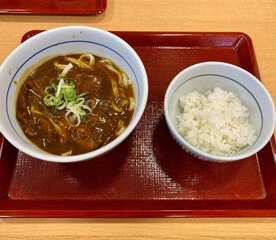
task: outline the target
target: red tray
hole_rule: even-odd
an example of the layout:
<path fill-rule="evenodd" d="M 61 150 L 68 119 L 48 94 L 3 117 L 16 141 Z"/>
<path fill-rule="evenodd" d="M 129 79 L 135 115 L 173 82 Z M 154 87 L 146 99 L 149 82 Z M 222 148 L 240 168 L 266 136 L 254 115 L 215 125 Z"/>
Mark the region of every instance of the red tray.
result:
<path fill-rule="evenodd" d="M 113 151 L 103 157 L 89 161 L 71 164 L 57 164 L 34 159 L 17 150 L 3 139 L 1 143 L 0 168 L 0 215 L 14 217 L 128 217 L 145 216 L 149 217 L 172 216 L 198 217 L 263 216 L 276 216 L 276 169 L 274 160 L 275 152 L 275 146 L 273 138 L 256 156 L 236 162 L 222 164 L 203 161 L 194 158 L 181 150 L 171 137 L 165 124 L 162 107 L 165 90 L 173 77 L 182 69 L 192 64 L 204 61 L 222 61 L 238 65 L 260 78 L 250 37 L 242 33 L 161 33 L 139 32 L 114 32 L 133 46 L 144 62 L 149 78 L 150 93 L 147 107 L 139 125 L 129 138 Z M 24 41 L 39 31 L 31 31 L 23 36 Z"/>
<path fill-rule="evenodd" d="M 106 0 L 0 0 L 0 14 L 14 14 L 37 15 L 85 15 L 100 14 L 105 10 L 106 6 Z"/>

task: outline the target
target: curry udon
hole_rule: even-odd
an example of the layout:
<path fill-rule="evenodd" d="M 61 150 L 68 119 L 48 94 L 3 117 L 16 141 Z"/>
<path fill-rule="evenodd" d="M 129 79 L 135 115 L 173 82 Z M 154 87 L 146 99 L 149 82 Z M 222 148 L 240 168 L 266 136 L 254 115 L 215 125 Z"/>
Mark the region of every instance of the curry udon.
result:
<path fill-rule="evenodd" d="M 131 82 L 126 73 L 110 60 L 88 53 L 83 54 L 75 54 L 53 57 L 32 70 L 25 80 L 19 91 L 16 106 L 16 116 L 20 126 L 27 137 L 40 148 L 51 153 L 61 155 L 74 155 L 88 152 L 107 144 L 121 134 L 129 123 L 132 117 L 135 105 L 135 100 L 133 87 Z"/>

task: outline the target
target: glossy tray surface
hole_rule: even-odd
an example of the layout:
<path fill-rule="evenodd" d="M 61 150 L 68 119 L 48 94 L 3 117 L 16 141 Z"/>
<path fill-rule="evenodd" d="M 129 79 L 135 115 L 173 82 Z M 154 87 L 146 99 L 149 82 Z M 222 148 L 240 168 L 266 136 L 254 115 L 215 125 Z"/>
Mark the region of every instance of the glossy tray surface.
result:
<path fill-rule="evenodd" d="M 106 0 L 0 0 L 0 14 L 14 14 L 37 15 L 87 15 L 100 14 L 105 10 L 106 6 Z"/>
<path fill-rule="evenodd" d="M 275 152 L 273 138 L 264 149 L 254 156 L 241 161 L 223 164 L 206 162 L 194 158 L 179 148 L 169 134 L 163 115 L 163 102 L 165 91 L 172 78 L 182 69 L 192 64 L 204 61 L 222 61 L 238 65 L 260 78 L 251 41 L 245 34 L 239 33 L 165 33 L 135 32 L 114 32 L 119 36 L 124 39 L 135 48 L 145 65 L 149 79 L 149 97 L 147 107 L 139 125 L 126 141 L 110 153 L 100 158 L 80 163 L 68 164 L 58 164 L 41 161 L 34 159 L 15 149 L 3 139 L 1 145 L 0 168 L 0 215 L 5 216 L 48 217 L 97 217 L 176 216 L 276 216 L 276 170 L 273 156 Z M 39 31 L 32 31 L 23 36 L 24 41 Z"/>

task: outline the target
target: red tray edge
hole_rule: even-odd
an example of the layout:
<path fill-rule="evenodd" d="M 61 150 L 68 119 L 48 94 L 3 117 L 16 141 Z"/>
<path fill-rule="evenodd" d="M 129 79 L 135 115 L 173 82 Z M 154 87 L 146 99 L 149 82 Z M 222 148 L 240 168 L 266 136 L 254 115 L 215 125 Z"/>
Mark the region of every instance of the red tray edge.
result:
<path fill-rule="evenodd" d="M 192 32 L 178 31 L 127 31 L 113 30 L 112 33 L 136 34 L 145 35 L 150 35 L 148 36 L 156 35 L 161 36 L 159 35 L 166 36 L 172 36 L 193 35 L 208 36 L 212 35 L 216 36 L 217 35 L 222 35 L 228 36 L 235 35 L 239 35 L 249 42 L 251 46 L 249 46 L 252 50 L 253 48 L 253 44 L 252 39 L 247 33 L 243 32 L 236 31 L 222 32 L 217 31 L 209 32 L 204 32 L 196 31 Z M 23 42 L 34 35 L 47 30 L 38 29 L 34 29 L 27 32 L 22 36 L 21 41 L 22 42 Z M 240 41 L 244 39 L 239 39 L 237 44 L 236 42 L 233 47 L 235 47 Z M 253 59 L 256 59 L 254 54 L 251 56 L 255 58 Z M 237 47 L 234 49 L 237 50 Z"/>
<path fill-rule="evenodd" d="M 42 10 L 36 10 L 18 9 L 5 9 L 7 8 L 0 9 L 0 15 L 30 15 L 37 16 L 35 15 L 54 16 L 85 16 L 102 14 L 106 9 L 107 4 L 107 0 L 101 0 L 98 5 L 97 8 L 97 10 L 95 11 L 86 10 L 86 9 L 73 12 L 61 11 L 56 11 L 50 12 Z"/>
<path fill-rule="evenodd" d="M 138 218 L 146 217 L 149 218 L 158 218 L 162 217 L 175 218 L 229 218 L 237 217 L 241 218 L 252 217 L 276 217 L 276 210 L 256 209 L 221 209 L 219 210 L 149 210 L 145 211 L 141 210 L 131 210 L 126 211 L 116 210 L 111 211 L 101 210 L 68 210 L 64 211 L 58 210 L 31 210 L 31 215 L 29 210 L 10 210 L 0 211 L 0 217 L 3 218 L 63 218 Z"/>

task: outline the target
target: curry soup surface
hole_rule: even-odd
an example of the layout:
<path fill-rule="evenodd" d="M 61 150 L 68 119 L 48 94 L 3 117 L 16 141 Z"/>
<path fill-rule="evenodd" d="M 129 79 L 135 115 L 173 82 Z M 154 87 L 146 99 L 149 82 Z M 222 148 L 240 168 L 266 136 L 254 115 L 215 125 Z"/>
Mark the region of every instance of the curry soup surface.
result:
<path fill-rule="evenodd" d="M 105 59 L 88 53 L 53 57 L 32 70 L 25 80 L 19 91 L 16 106 L 16 116 L 20 126 L 27 137 L 36 145 L 47 152 L 59 155 L 73 155 L 85 153 L 98 148 L 109 143 L 123 132 L 131 120 L 134 110 L 135 102 L 133 86 L 125 73 L 109 59 Z"/>

